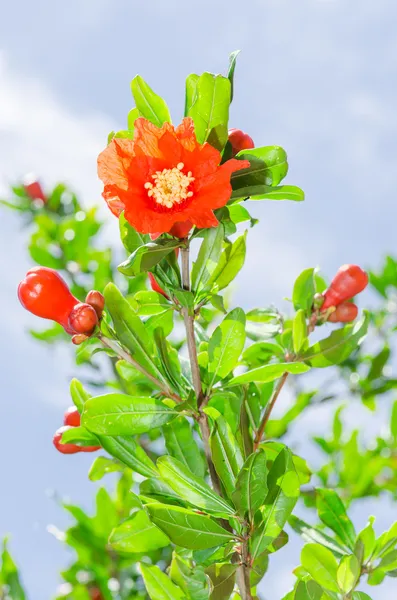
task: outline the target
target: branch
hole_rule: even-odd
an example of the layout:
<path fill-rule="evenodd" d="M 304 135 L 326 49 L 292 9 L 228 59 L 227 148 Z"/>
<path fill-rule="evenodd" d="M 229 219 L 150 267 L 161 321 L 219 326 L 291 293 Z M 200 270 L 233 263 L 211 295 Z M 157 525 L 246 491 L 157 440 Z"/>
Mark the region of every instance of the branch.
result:
<path fill-rule="evenodd" d="M 255 438 L 254 443 L 254 450 L 257 449 L 262 439 L 266 425 L 270 417 L 272 411 L 279 395 L 288 377 L 289 372 L 285 372 L 280 379 L 274 391 L 272 396 L 267 405 Z"/>
<path fill-rule="evenodd" d="M 165 396 L 172 399 L 178 403 L 182 403 L 183 401 L 181 397 L 174 393 L 172 391 L 167 385 L 159 380 L 147 371 L 127 352 L 115 342 L 105 337 L 99 333 L 98 338 L 104 346 L 115 352 L 119 357 L 127 362 L 152 382 L 155 386 L 159 388 Z"/>

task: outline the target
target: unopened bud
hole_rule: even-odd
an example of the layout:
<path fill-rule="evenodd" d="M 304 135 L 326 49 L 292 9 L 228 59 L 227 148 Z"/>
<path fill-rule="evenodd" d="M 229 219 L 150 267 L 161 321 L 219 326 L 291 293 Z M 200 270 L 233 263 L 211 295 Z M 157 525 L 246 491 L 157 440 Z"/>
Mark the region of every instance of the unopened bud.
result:
<path fill-rule="evenodd" d="M 75 332 L 88 335 L 92 334 L 94 330 L 98 323 L 98 319 L 97 314 L 95 310 L 91 305 L 84 303 L 79 303 L 71 310 L 69 317 L 69 325 Z"/>

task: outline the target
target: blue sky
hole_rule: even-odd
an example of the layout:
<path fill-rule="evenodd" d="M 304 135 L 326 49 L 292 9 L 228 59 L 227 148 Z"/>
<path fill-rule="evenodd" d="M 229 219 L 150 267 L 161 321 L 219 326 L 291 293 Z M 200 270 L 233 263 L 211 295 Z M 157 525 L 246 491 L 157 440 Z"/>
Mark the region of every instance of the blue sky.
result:
<path fill-rule="evenodd" d="M 250 211 L 262 221 L 249 235 L 249 257 L 235 293 L 235 301 L 246 307 L 278 303 L 290 293 L 293 278 L 305 267 L 319 265 L 329 274 L 345 261 L 377 266 L 386 252 L 395 252 L 395 208 L 397 141 L 397 39 L 395 35 L 397 4 L 392 0 L 300 0 L 203 1 L 196 3 L 165 0 L 132 3 L 126 0 L 71 0 L 67 3 L 17 0 L 3 7 L 0 31 L 0 189 L 32 170 L 50 184 L 60 179 L 72 184 L 88 204 L 101 202 L 96 172 L 96 156 L 103 147 L 109 130 L 124 127 L 125 116 L 132 105 L 128 82 L 139 72 L 168 102 L 176 122 L 182 116 L 185 76 L 191 72 L 226 70 L 228 52 L 241 47 L 230 125 L 248 131 L 258 145 L 279 144 L 288 151 L 290 163 L 288 182 L 302 186 L 308 195 L 305 204 L 255 203 Z M 12 532 L 12 547 L 23 569 L 31 600 L 50 598 L 57 584 L 57 570 L 64 566 L 67 558 L 62 548 L 45 532 L 47 523 L 65 524 L 65 517 L 45 492 L 52 489 L 90 507 L 93 485 L 86 480 L 90 457 L 64 457 L 53 452 L 50 440 L 60 422 L 62 410 L 69 404 L 67 388 L 74 371 L 67 352 L 38 347 L 24 332 L 34 320 L 17 305 L 15 291 L 18 283 L 30 264 L 25 249 L 25 234 L 14 216 L 2 210 L 0 222 L 0 266 L 2 309 L 0 441 L 4 490 L 0 498 L 0 533 Z M 297 544 L 276 558 L 277 572 L 267 580 L 267 600 L 277 600 L 289 587 L 288 575 L 298 560 Z M 379 514 L 380 528 L 391 523 L 394 514 L 386 501 L 368 503 L 356 511 L 357 525 L 362 527 L 368 514 Z M 311 415 L 303 422 L 301 431 L 322 425 L 321 415 Z M 384 586 L 371 592 L 374 600 L 391 598 L 393 588 Z M 364 426 L 368 421 L 367 413 L 360 413 Z M 118 243 L 114 227 L 108 233 Z"/>

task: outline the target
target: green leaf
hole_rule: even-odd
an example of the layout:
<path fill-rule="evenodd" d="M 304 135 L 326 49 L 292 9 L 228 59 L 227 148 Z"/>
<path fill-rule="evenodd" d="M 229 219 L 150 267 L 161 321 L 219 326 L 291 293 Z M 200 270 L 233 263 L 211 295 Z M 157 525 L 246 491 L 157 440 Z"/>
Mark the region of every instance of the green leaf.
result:
<path fill-rule="evenodd" d="M 168 239 L 160 239 L 154 242 L 149 242 L 138 248 L 122 263 L 118 266 L 118 270 L 125 275 L 131 277 L 150 270 L 177 248 L 181 245 L 180 241 Z"/>
<path fill-rule="evenodd" d="M 344 505 L 335 491 L 330 489 L 324 489 L 316 488 L 317 508 L 319 517 L 324 524 L 337 534 L 344 544 L 346 544 L 352 551 L 354 548 L 356 536 L 354 527 L 347 514 Z"/>
<path fill-rule="evenodd" d="M 172 560 L 169 571 L 171 579 L 179 586 L 190 600 L 208 600 L 209 594 L 209 583 L 208 578 L 201 567 L 196 565 L 192 566 L 192 562 L 184 559 L 173 552 Z"/>
<path fill-rule="evenodd" d="M 212 583 L 213 587 L 209 600 L 228 600 L 233 591 L 235 583 L 236 577 L 237 565 L 231 564 L 214 564 L 206 568 L 205 572 L 209 577 Z"/>
<path fill-rule="evenodd" d="M 185 505 L 185 504 L 177 493 L 169 486 L 162 480 L 157 478 L 150 478 L 143 481 L 140 485 L 140 492 L 141 496 L 147 497 L 156 500 L 161 503 L 168 504 L 174 504 Z"/>
<path fill-rule="evenodd" d="M 142 234 L 136 231 L 126 220 L 123 212 L 119 218 L 119 224 L 121 241 L 128 252 L 132 254 L 140 247 L 144 245 L 150 241 L 150 236 L 146 234 Z"/>
<path fill-rule="evenodd" d="M 377 568 L 381 568 L 383 571 L 388 572 L 397 569 L 397 550 L 392 550 L 392 551 L 384 555 L 379 564 Z"/>
<path fill-rule="evenodd" d="M 210 289 L 207 284 L 216 268 L 220 257 L 224 235 L 224 228 L 222 224 L 217 227 L 204 230 L 203 235 L 203 240 L 197 258 L 192 267 L 191 280 L 193 291 L 197 293 L 203 290 Z"/>
<path fill-rule="evenodd" d="M 297 362 L 292 363 L 279 363 L 266 365 L 248 371 L 231 379 L 228 383 L 228 386 L 232 386 L 242 384 L 253 382 L 260 382 L 264 383 L 273 381 L 277 379 L 287 372 L 295 375 L 306 372 L 311 368 L 303 363 Z"/>
<path fill-rule="evenodd" d="M 94 461 L 89 471 L 88 477 L 92 481 L 98 481 L 102 479 L 106 473 L 120 472 L 124 471 L 124 467 L 119 461 L 105 457 L 99 456 Z"/>
<path fill-rule="evenodd" d="M 150 316 L 156 314 L 163 313 L 165 309 L 169 309 L 170 305 L 166 298 L 162 294 L 152 291 L 141 290 L 134 295 L 134 300 L 137 304 L 137 314 L 144 316 Z"/>
<path fill-rule="evenodd" d="M 336 541 L 319 529 L 308 524 L 294 515 L 291 515 L 288 520 L 289 524 L 293 530 L 300 534 L 305 541 L 310 542 L 318 543 L 326 547 L 332 551 L 334 555 L 339 558 L 347 554 L 346 549 Z"/>
<path fill-rule="evenodd" d="M 84 427 L 80 426 L 78 427 L 73 427 L 65 431 L 62 435 L 61 444 L 70 444 L 68 443 L 77 444 L 83 447 L 88 446 L 98 446 L 98 438 Z"/>
<path fill-rule="evenodd" d="M 211 548 L 218 545 L 222 545 L 232 540 L 234 536 L 209 517 L 195 513 L 195 512 L 175 506 L 154 503 L 147 505 L 147 509 L 153 522 L 170 538 L 171 542 L 184 548 L 193 549 L 197 550 Z"/>
<path fill-rule="evenodd" d="M 355 591 L 354 593 L 353 591 L 352 599 L 355 600 L 372 600 L 370 596 L 367 594 L 363 592 L 359 591 Z"/>
<path fill-rule="evenodd" d="M 209 407 L 204 410 L 205 412 L 215 417 L 210 437 L 210 444 L 214 466 L 225 488 L 229 498 L 231 498 L 235 487 L 236 479 L 244 463 L 240 448 L 236 439 L 227 421 L 219 414 L 215 415 L 211 412 L 216 410 Z"/>
<path fill-rule="evenodd" d="M 261 450 L 249 456 L 244 465 L 237 478 L 236 485 L 236 489 L 233 495 L 233 501 L 243 517 L 248 514 L 251 521 L 258 508 L 263 504 L 268 491 L 267 484 L 267 474 L 268 474 L 266 453 Z"/>
<path fill-rule="evenodd" d="M 237 275 L 243 266 L 245 261 L 246 251 L 246 243 L 247 231 L 242 236 L 238 237 L 232 244 L 228 244 L 222 253 L 208 283 L 208 287 L 213 289 L 218 292 L 228 286 Z"/>
<path fill-rule="evenodd" d="M 304 201 L 305 197 L 303 190 L 296 186 L 288 185 L 281 185 L 283 186 L 271 187 L 267 187 L 263 193 L 256 195 L 250 197 L 251 200 L 266 200 L 283 201 L 288 200 L 298 202 Z"/>
<path fill-rule="evenodd" d="M 318 544 L 308 544 L 303 547 L 301 554 L 301 563 L 304 568 L 316 582 L 327 590 L 338 593 L 339 591 L 339 587 L 337 581 L 337 576 L 338 564 L 332 552 L 326 548 Z"/>
<path fill-rule="evenodd" d="M 133 553 L 150 552 L 168 546 L 170 542 L 167 536 L 151 522 L 145 510 L 138 510 L 129 518 L 124 521 L 113 530 L 108 541 L 114 549 L 119 552 Z"/>
<path fill-rule="evenodd" d="M 360 566 L 358 561 L 355 555 L 351 555 L 343 558 L 338 568 L 337 573 L 337 581 L 340 588 L 344 593 L 348 593 L 353 590 L 357 583 L 360 576 Z"/>
<path fill-rule="evenodd" d="M 20 580 L 18 569 L 12 557 L 7 548 L 7 539 L 4 539 L 3 544 L 3 549 L 1 557 L 0 587 L 0 591 L 6 599 L 8 597 L 13 600 L 26 600 L 26 596 Z M 8 587 L 7 594 L 2 584 Z"/>
<path fill-rule="evenodd" d="M 170 456 L 163 456 L 158 459 L 157 463 L 157 467 L 163 480 L 184 500 L 190 504 L 216 516 L 228 518 L 231 515 L 235 514 L 234 508 L 226 501 L 212 490 L 202 478 L 196 476 L 180 461 Z"/>
<path fill-rule="evenodd" d="M 257 170 L 251 169 L 250 173 L 252 180 L 256 179 L 256 185 L 264 184 L 267 186 L 277 186 L 287 174 L 288 170 L 287 154 L 284 149 L 278 146 L 267 146 L 240 151 L 237 155 L 237 158 L 252 161 L 257 165 Z"/>
<path fill-rule="evenodd" d="M 112 393 L 96 397 L 86 402 L 82 416 L 82 424 L 91 432 L 107 436 L 122 435 L 134 435 L 146 432 L 163 425 L 178 415 L 178 411 L 170 408 L 159 400 L 147 396 L 143 397 L 134 397 L 117 393 Z"/>
<path fill-rule="evenodd" d="M 181 589 L 172 582 L 167 575 L 166 575 L 155 565 L 152 566 L 145 563 L 140 563 L 140 569 L 147 592 L 151 600 L 184 600 L 186 598 Z"/>
<path fill-rule="evenodd" d="M 118 436 L 114 437 L 106 436 L 99 436 L 100 443 L 103 449 L 111 455 L 119 460 L 134 471 L 146 477 L 158 476 L 158 472 L 154 464 L 141 446 L 131 437 Z"/>
<path fill-rule="evenodd" d="M 240 356 L 245 344 L 245 312 L 240 308 L 235 308 L 224 318 L 222 322 L 214 331 L 210 339 L 208 349 L 209 357 L 208 370 L 211 388 L 217 380 L 227 377 L 237 365 Z"/>
<path fill-rule="evenodd" d="M 139 112 L 138 108 L 134 107 L 128 112 L 127 121 L 128 130 L 133 133 L 136 119 L 139 117 Z"/>
<path fill-rule="evenodd" d="M 158 127 L 160 127 L 166 122 L 171 122 L 170 114 L 167 106 L 165 102 L 161 97 L 154 93 L 152 89 L 148 85 L 141 76 L 137 75 L 131 82 L 131 90 L 138 110 L 140 115 L 145 118 Z"/>
<path fill-rule="evenodd" d="M 213 146 L 221 151 L 227 142 L 228 134 L 229 107 L 231 100 L 231 84 L 228 78 L 218 75 L 214 75 L 210 73 L 203 73 L 196 82 L 196 89 L 194 93 L 194 101 L 188 109 L 187 116 L 192 117 L 195 125 L 195 131 L 198 142 L 203 143 L 207 141 Z M 192 96 L 189 89 L 190 101 Z"/>
<path fill-rule="evenodd" d="M 310 316 L 316 290 L 315 285 L 315 268 L 308 268 L 301 273 L 297 278 L 294 284 L 292 299 L 295 310 L 303 310 L 307 316 Z"/>
<path fill-rule="evenodd" d="M 393 402 L 392 412 L 390 426 L 391 435 L 392 435 L 394 443 L 397 443 L 397 400 Z"/>
<path fill-rule="evenodd" d="M 294 600 L 325 600 L 323 588 L 319 584 L 313 580 L 308 580 L 304 581 L 302 580 L 298 583 L 294 597 L 293 595 Z"/>
<path fill-rule="evenodd" d="M 295 315 L 293 322 L 293 342 L 294 351 L 297 355 L 305 344 L 307 340 L 307 327 L 306 318 L 304 310 L 300 309 Z"/>
<path fill-rule="evenodd" d="M 176 458 L 184 464 L 195 475 L 202 478 L 205 476 L 206 467 L 199 449 L 193 435 L 192 428 L 186 418 L 180 417 L 163 426 L 163 430 L 166 448 L 170 455 Z"/>
<path fill-rule="evenodd" d="M 300 482 L 294 466 L 291 451 L 285 446 L 276 458 L 269 472 L 267 484 L 269 490 L 263 506 L 260 510 L 262 514 L 262 522 L 252 541 L 252 549 L 251 553 L 254 560 L 259 555 L 266 550 L 273 540 L 278 537 L 289 517 L 298 499 L 300 492 Z"/>
<path fill-rule="evenodd" d="M 191 109 L 196 101 L 197 97 L 197 88 L 199 77 L 197 74 L 192 74 L 187 77 L 186 82 L 185 105 L 185 111 L 183 115 L 188 116 Z"/>
<path fill-rule="evenodd" d="M 301 358 L 309 363 L 313 367 L 321 368 L 340 363 L 347 359 L 350 355 L 362 342 L 367 332 L 370 319 L 369 313 L 365 311 L 362 319 L 355 323 L 333 331 L 331 335 L 310 347 L 302 356 Z"/>
<path fill-rule="evenodd" d="M 144 325 L 140 319 L 135 313 L 128 302 L 114 284 L 110 283 L 105 288 L 104 292 L 106 307 L 111 316 L 118 339 L 131 353 L 139 364 L 145 368 L 149 373 L 158 378 L 164 382 L 164 377 L 155 363 L 153 359 L 153 341 Z"/>
<path fill-rule="evenodd" d="M 373 526 L 373 520 L 372 518 L 363 530 L 358 533 L 357 540 L 361 541 L 364 547 L 364 552 L 363 557 L 365 562 L 371 557 L 376 547 L 376 537 L 375 532 Z"/>
<path fill-rule="evenodd" d="M 242 51 L 238 50 L 237 50 L 232 52 L 229 56 L 229 67 L 227 76 L 230 82 L 231 86 L 230 103 L 232 102 L 234 93 L 234 76 L 237 58 L 238 54 Z"/>

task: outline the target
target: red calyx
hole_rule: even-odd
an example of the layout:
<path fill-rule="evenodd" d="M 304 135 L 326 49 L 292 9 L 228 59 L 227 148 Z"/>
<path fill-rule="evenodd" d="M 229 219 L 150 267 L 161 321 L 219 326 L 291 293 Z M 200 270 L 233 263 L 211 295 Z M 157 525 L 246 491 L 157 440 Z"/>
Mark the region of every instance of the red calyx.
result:
<path fill-rule="evenodd" d="M 235 156 L 239 151 L 244 150 L 251 149 L 255 147 L 254 141 L 250 136 L 239 129 L 230 129 L 228 133 L 228 139 L 232 147 L 232 155 Z"/>
<path fill-rule="evenodd" d="M 45 267 L 38 266 L 29 270 L 24 279 L 18 286 L 18 297 L 23 307 L 30 312 L 35 315 L 42 318 L 54 320 L 64 327 L 65 331 L 70 334 L 77 333 L 69 326 L 69 315 L 75 306 L 79 302 L 71 293 L 66 283 L 59 274 L 55 270 Z"/>
<path fill-rule="evenodd" d="M 92 306 L 95 310 L 99 319 L 101 318 L 105 305 L 105 298 L 100 292 L 95 290 L 91 290 L 86 297 L 86 303 Z"/>
<path fill-rule="evenodd" d="M 321 308 L 321 313 L 333 306 L 337 307 L 344 302 L 352 298 L 359 293 L 364 290 L 368 283 L 368 274 L 356 265 L 343 265 L 338 271 L 331 283 L 331 284 L 324 294 L 324 302 Z"/>
<path fill-rule="evenodd" d="M 53 443 L 55 447 L 60 453 L 65 454 L 73 454 L 81 452 L 82 448 L 77 445 L 73 444 L 61 444 L 62 434 L 66 431 L 73 428 L 69 426 L 63 426 L 56 431 L 53 437 Z"/>
<path fill-rule="evenodd" d="M 166 293 L 157 282 L 151 272 L 149 272 L 148 275 L 150 283 L 152 290 L 162 295 L 167 299 L 169 299 L 169 297 Z"/>
<path fill-rule="evenodd" d="M 96 327 L 98 323 L 98 317 L 95 309 L 91 305 L 84 303 L 77 303 L 73 308 L 70 313 L 69 318 L 69 325 L 70 329 L 74 332 L 78 334 L 84 334 L 88 335 L 92 334 Z"/>
<path fill-rule="evenodd" d="M 358 307 L 353 303 L 349 302 L 345 302 L 337 306 L 335 311 L 330 314 L 327 321 L 334 323 L 340 322 L 341 323 L 346 323 L 354 321 L 358 315 Z"/>
<path fill-rule="evenodd" d="M 75 406 L 71 406 L 65 411 L 64 415 L 64 419 L 63 421 L 65 426 L 76 427 L 80 426 L 81 419 L 80 414 Z"/>
<path fill-rule="evenodd" d="M 40 200 L 46 204 L 47 198 L 44 192 L 40 183 L 33 175 L 30 175 L 25 177 L 24 184 L 24 188 L 26 193 L 31 200 Z"/>

